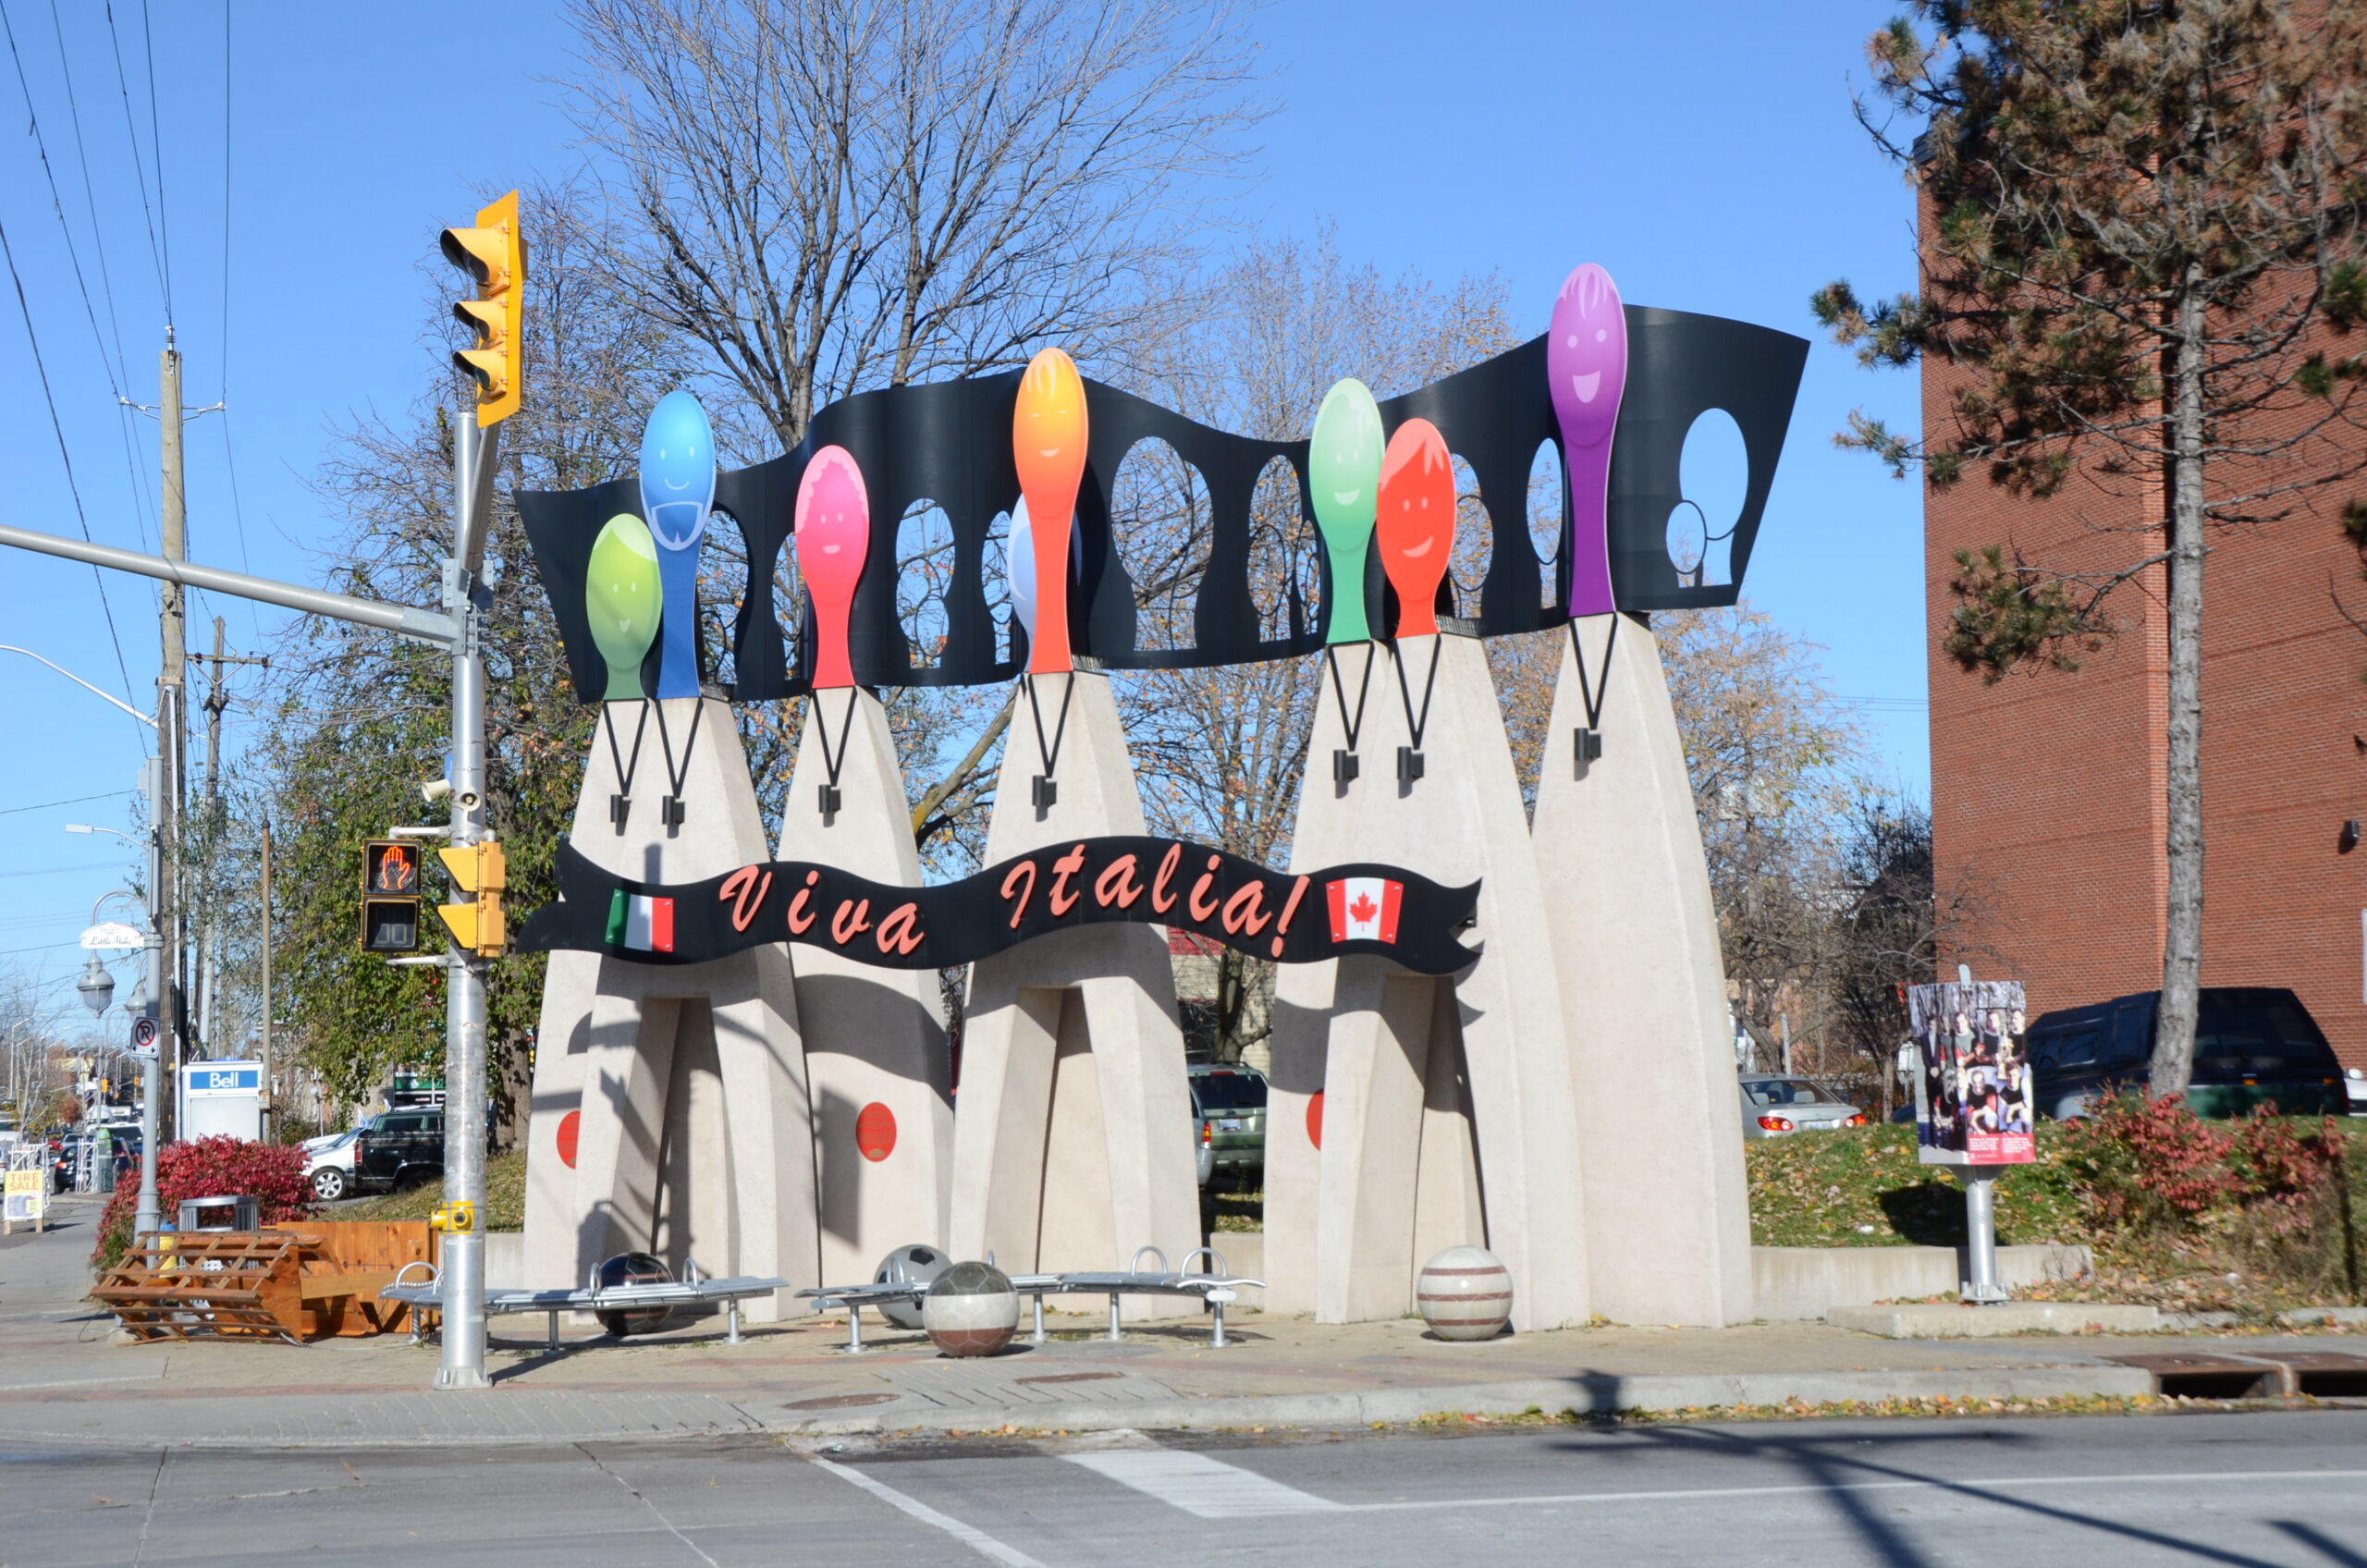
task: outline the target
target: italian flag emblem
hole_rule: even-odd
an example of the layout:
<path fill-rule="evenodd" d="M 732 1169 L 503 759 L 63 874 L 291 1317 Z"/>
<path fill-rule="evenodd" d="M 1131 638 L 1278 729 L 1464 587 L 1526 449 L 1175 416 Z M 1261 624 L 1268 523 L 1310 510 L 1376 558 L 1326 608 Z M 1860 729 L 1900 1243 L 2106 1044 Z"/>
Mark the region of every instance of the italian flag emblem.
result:
<path fill-rule="evenodd" d="M 674 949 L 674 899 L 633 894 L 619 889 L 612 892 L 606 930 L 607 944 L 636 951 L 671 953 Z"/>
<path fill-rule="evenodd" d="M 1404 885 L 1399 881 L 1378 877 L 1348 877 L 1329 881 L 1326 888 L 1332 941 L 1368 940 L 1393 943 L 1397 933 Z"/>

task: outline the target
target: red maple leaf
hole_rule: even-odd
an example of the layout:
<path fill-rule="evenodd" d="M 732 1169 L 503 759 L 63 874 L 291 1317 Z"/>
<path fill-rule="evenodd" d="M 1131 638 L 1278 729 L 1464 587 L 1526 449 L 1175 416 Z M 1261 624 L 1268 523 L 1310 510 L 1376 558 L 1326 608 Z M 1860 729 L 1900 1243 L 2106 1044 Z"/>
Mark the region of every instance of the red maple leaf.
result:
<path fill-rule="evenodd" d="M 1360 891 L 1355 901 L 1348 907 L 1348 913 L 1358 925 L 1371 923 L 1379 912 L 1379 906 L 1374 903 L 1367 892 Z"/>

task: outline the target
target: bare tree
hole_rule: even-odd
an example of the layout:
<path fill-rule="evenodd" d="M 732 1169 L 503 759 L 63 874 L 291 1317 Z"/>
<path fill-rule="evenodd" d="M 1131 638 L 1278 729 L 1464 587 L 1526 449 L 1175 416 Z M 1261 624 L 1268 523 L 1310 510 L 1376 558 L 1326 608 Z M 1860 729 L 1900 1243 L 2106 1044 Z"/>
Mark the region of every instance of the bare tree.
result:
<path fill-rule="evenodd" d="M 1828 968 L 1828 989 L 1835 1031 L 1847 1049 L 1864 1059 L 1879 1092 L 1879 1115 L 1886 1121 L 1894 1105 L 1896 1052 L 1909 1035 L 1905 987 L 1932 981 L 1943 948 L 1966 958 L 1995 956 L 1968 942 L 1982 926 L 1985 900 L 1976 883 L 1937 883 L 1929 810 L 1920 802 L 1895 791 L 1872 791 L 1853 802 L 1843 827 L 1839 869 L 1843 900 L 1836 913 Z"/>
<path fill-rule="evenodd" d="M 796 445 L 817 407 L 868 386 L 971 375 L 1024 362 L 1036 347 L 1057 342 L 1080 359 L 1123 362 L 1174 299 L 1171 285 L 1206 226 L 1206 182 L 1237 170 L 1241 134 L 1259 118 L 1244 6 L 1224 0 L 576 0 L 568 12 L 581 37 L 583 71 L 566 83 L 582 131 L 616 171 L 616 199 L 640 221 L 607 256 L 619 283 L 655 320 L 701 344 L 784 447 Z"/>
<path fill-rule="evenodd" d="M 1157 344 L 1134 386 L 1208 423 L 1272 440 L 1305 436 L 1324 393 L 1339 377 L 1355 375 L 1384 398 L 1455 372 L 1515 344 L 1500 281 L 1489 276 L 1439 287 L 1413 272 L 1394 276 L 1343 260 L 1328 227 L 1308 241 L 1271 241 L 1248 250 L 1217 277 L 1212 308 L 1195 335 Z M 1322 665 L 1312 657 L 1223 668 L 1127 674 L 1120 679 L 1120 696 L 1151 824 L 1271 864 L 1289 841 Z M 1186 463 L 1161 444 L 1130 453 L 1116 477 L 1112 527 L 1135 593 L 1141 634 L 1156 646 L 1189 643 L 1197 581 L 1210 555 L 1206 490 Z M 1261 477 L 1252 501 L 1249 592 L 1264 637 L 1291 633 L 1294 586 L 1303 619 L 1319 614 L 1314 535 L 1289 465 L 1277 459 Z M 1215 1053 L 1229 1060 L 1264 1036 L 1271 966 L 1222 949 L 1208 1030 Z"/>
<path fill-rule="evenodd" d="M 1825 987 L 1835 915 L 1844 904 L 1841 856 L 1842 828 L 1859 793 L 1863 740 L 1843 704 L 1827 689 L 1812 646 L 1784 632 L 1747 604 L 1730 610 L 1677 612 L 1654 619 L 1702 835 L 1735 1014 L 1762 1048 L 1772 1047 L 1791 1023 L 1798 1035 L 1822 1036 L 1828 1022 Z"/>

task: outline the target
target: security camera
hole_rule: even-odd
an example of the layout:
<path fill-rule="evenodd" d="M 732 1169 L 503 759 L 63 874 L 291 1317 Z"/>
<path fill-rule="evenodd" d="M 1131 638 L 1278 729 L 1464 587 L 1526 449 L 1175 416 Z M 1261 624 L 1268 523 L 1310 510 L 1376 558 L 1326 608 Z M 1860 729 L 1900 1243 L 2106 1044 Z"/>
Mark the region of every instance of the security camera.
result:
<path fill-rule="evenodd" d="M 430 803 L 449 796 L 453 788 L 448 779 L 440 778 L 423 782 L 419 787 L 423 798 Z"/>

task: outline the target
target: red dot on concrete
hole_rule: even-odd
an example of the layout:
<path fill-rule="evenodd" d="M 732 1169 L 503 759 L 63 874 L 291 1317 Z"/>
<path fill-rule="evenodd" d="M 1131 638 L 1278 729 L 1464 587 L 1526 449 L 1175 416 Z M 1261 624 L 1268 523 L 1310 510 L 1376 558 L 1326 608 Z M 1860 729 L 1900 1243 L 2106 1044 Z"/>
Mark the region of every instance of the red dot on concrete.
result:
<path fill-rule="evenodd" d="M 1319 1090 L 1310 1097 L 1306 1115 L 1306 1131 L 1311 1144 L 1318 1149 L 1321 1148 L 1324 1094 Z"/>
<path fill-rule="evenodd" d="M 891 1110 L 882 1103 L 873 1102 L 863 1109 L 856 1120 L 855 1133 L 858 1149 L 866 1159 L 876 1162 L 886 1159 L 894 1150 L 897 1135 L 896 1121 Z"/>
<path fill-rule="evenodd" d="M 557 1133 L 558 1152 L 564 1165 L 570 1169 L 576 1166 L 580 1128 L 580 1111 L 570 1110 L 560 1120 Z"/>

